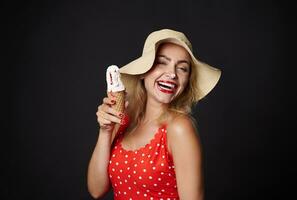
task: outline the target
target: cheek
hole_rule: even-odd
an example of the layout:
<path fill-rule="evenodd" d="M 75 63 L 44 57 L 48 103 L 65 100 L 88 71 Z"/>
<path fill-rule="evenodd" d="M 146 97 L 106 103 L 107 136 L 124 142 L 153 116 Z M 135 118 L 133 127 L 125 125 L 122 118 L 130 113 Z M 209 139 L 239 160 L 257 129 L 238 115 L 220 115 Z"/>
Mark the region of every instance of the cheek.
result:
<path fill-rule="evenodd" d="M 188 87 L 189 79 L 190 78 L 187 77 L 183 78 L 180 82 L 180 91 L 181 93 L 184 92 L 185 88 Z"/>
<path fill-rule="evenodd" d="M 150 72 L 144 76 L 144 82 L 147 82 L 147 84 L 155 82 L 155 80 L 159 78 L 161 73 L 157 70 L 154 70 Z"/>
<path fill-rule="evenodd" d="M 155 79 L 151 76 L 146 76 L 144 79 L 144 86 L 146 90 L 150 90 L 148 89 L 154 87 Z"/>
<path fill-rule="evenodd" d="M 182 87 L 186 87 L 188 84 L 189 80 L 189 76 L 187 75 L 188 76 L 181 77 L 181 81 L 180 84 Z"/>

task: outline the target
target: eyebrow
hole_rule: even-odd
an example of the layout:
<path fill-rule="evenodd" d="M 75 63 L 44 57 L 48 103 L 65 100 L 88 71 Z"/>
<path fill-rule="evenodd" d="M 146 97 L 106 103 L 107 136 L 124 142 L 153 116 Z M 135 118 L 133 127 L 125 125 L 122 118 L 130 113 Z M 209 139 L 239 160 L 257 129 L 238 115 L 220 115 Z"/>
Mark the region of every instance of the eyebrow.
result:
<path fill-rule="evenodd" d="M 166 60 L 171 61 L 171 58 L 168 57 L 164 55 L 157 55 L 157 57 L 165 58 Z M 189 61 L 185 60 L 179 60 L 178 63 L 188 63 L 186 64 L 190 65 Z"/>

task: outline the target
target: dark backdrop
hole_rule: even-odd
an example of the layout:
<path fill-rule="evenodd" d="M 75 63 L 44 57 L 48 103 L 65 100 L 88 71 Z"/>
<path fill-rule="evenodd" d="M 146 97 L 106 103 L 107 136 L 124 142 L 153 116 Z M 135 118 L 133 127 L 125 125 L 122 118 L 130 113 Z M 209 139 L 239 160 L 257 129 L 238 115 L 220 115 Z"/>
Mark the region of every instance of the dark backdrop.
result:
<path fill-rule="evenodd" d="M 198 127 L 204 150 L 206 200 L 237 199 L 281 199 L 290 193 L 290 178 L 296 169 L 291 166 L 293 141 L 287 137 L 289 120 L 288 110 L 292 92 L 287 88 L 293 81 L 287 78 L 292 68 L 287 61 L 289 28 L 293 25 L 284 3 L 275 3 L 271 1 L 228 0 L 224 1 L 214 0 L 119 1 L 61 1 L 24 1 L 7 5 L 9 12 L 6 16 L 9 34 L 9 57 L 8 68 L 12 75 L 9 82 L 10 94 L 10 121 L 9 126 L 11 143 L 5 152 L 8 159 L 4 173 L 9 180 L 5 182 L 4 193 L 8 199 L 29 199 L 58 200 L 91 199 L 86 186 L 86 173 L 89 160 L 98 136 L 98 126 L 95 113 L 106 92 L 105 75 L 105 68 L 111 64 L 123 65 L 140 56 L 145 37 L 152 31 L 162 28 L 171 28 L 185 32 L 191 40 L 198 58 L 222 70 L 222 77 L 213 91 L 197 105 L 193 112 L 198 122 Z M 113 199 L 110 192 L 105 199 Z"/>

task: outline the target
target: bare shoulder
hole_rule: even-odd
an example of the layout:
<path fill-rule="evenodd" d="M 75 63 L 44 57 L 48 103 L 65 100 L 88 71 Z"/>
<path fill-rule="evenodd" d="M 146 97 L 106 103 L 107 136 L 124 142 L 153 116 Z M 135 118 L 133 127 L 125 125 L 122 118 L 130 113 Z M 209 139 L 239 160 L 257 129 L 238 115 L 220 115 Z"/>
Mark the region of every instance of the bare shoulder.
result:
<path fill-rule="evenodd" d="M 173 147 L 178 147 L 182 146 L 184 147 L 189 146 L 193 146 L 200 147 L 200 144 L 198 136 L 198 132 L 195 123 L 191 117 L 186 115 L 180 115 L 182 116 L 178 116 L 171 120 L 171 121 L 167 126 L 167 131 L 168 149 L 170 153 L 175 153 L 172 151 L 174 151 Z"/>
<path fill-rule="evenodd" d="M 186 115 L 181 115 L 172 119 L 170 123 L 169 123 L 167 128 L 168 130 L 169 131 L 173 133 L 171 135 L 179 136 L 177 135 L 181 134 L 187 134 L 186 132 L 196 133 L 196 129 L 193 121 L 191 117 Z"/>
<path fill-rule="evenodd" d="M 196 126 L 190 116 L 182 116 L 174 119 L 171 123 L 167 125 L 168 150 L 171 154 L 173 159 L 173 163 L 175 167 L 176 178 L 178 191 L 182 199 L 202 199 L 203 193 L 203 183 L 202 162 L 203 164 L 202 155 L 202 151 L 201 144 L 199 140 L 198 133 L 195 128 Z"/>

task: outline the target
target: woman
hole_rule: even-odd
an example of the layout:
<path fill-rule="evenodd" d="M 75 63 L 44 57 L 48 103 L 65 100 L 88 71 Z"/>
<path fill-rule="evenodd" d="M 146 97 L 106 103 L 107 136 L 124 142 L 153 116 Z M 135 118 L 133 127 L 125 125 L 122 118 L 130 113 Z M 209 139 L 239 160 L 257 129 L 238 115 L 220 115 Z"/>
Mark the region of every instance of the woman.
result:
<path fill-rule="evenodd" d="M 91 195 L 95 198 L 102 197 L 112 186 L 114 193 L 114 199 L 164 199 L 202 200 L 204 195 L 203 186 L 202 159 L 201 146 L 194 123 L 190 115 L 191 107 L 210 92 L 218 82 L 221 74 L 220 70 L 201 62 L 194 57 L 190 42 L 183 33 L 168 29 L 163 29 L 150 34 L 146 40 L 141 57 L 120 68 L 127 94 L 126 113 L 120 113 L 111 108 L 115 100 L 111 93 L 103 99 L 103 103 L 98 107 L 97 118 L 100 128 L 99 137 L 89 164 L 88 175 L 88 188 Z M 123 119 L 129 115 L 129 123 L 126 129 L 121 128 L 119 133 L 115 136 L 111 134 L 115 123 L 123 123 Z"/>

